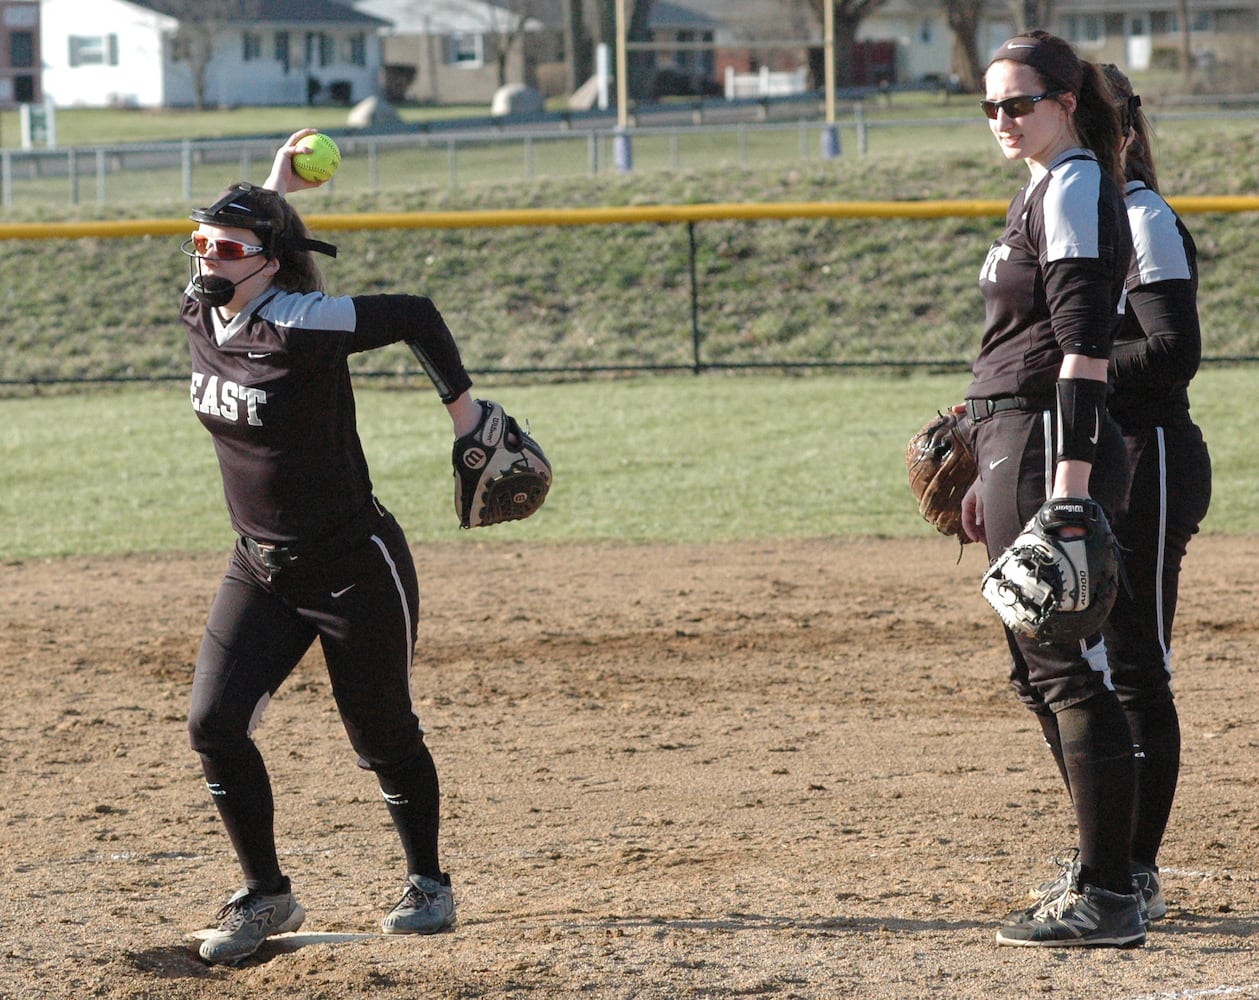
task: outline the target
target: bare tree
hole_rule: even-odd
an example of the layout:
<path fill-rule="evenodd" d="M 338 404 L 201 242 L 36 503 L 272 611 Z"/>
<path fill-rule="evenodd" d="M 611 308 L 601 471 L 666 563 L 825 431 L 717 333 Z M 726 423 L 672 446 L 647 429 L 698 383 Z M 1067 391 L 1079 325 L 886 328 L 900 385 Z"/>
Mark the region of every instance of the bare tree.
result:
<path fill-rule="evenodd" d="M 983 65 L 979 50 L 978 35 L 985 5 L 984 0 L 945 0 L 946 18 L 952 33 L 952 71 L 957 77 L 962 90 L 973 91 L 980 89 L 983 73 Z"/>
<path fill-rule="evenodd" d="M 258 0 L 164 0 L 162 10 L 178 20 L 178 26 L 170 39 L 173 55 L 189 66 L 196 110 L 204 109 L 207 102 L 208 68 L 214 56 L 216 44 L 224 37 L 229 26 L 256 22 L 259 16 Z"/>
<path fill-rule="evenodd" d="M 1017 33 L 1024 33 L 1035 28 L 1047 28 L 1052 21 L 1053 13 L 1053 0 L 1010 0 L 1009 7 L 1015 27 Z"/>
<path fill-rule="evenodd" d="M 652 71 L 655 64 L 654 53 L 639 50 L 628 54 L 627 58 L 629 75 L 628 82 L 630 95 L 639 100 L 650 97 L 652 89 Z M 631 7 L 627 36 L 627 41 L 652 41 L 650 21 L 653 0 L 634 0 Z"/>
<path fill-rule="evenodd" d="M 529 20 L 535 15 L 535 0 L 496 0 L 475 6 L 461 3 L 456 0 L 448 0 L 436 9 L 452 17 L 471 15 L 477 18 L 483 35 L 492 48 L 492 54 L 497 70 L 497 84 L 502 86 L 508 83 L 509 64 L 512 51 L 519 45 L 523 51 L 523 40 Z"/>
<path fill-rule="evenodd" d="M 817 17 L 819 24 L 824 24 L 825 3 L 832 3 L 834 14 L 834 51 L 836 84 L 840 87 L 851 87 L 854 83 L 854 54 L 857 47 L 856 36 L 860 23 L 867 15 L 884 6 L 889 0 L 808 0 L 809 7 Z M 811 66 L 815 79 L 825 79 L 824 66 Z M 811 64 L 815 61 L 811 55 Z"/>
<path fill-rule="evenodd" d="M 1192 90 L 1194 63 L 1191 44 L 1191 34 L 1190 13 L 1188 0 L 1177 0 L 1177 14 L 1179 22 L 1180 32 L 1179 61 L 1181 70 L 1187 90 Z"/>
<path fill-rule="evenodd" d="M 584 24 L 584 6 L 582 0 L 561 0 L 566 74 L 566 88 L 570 93 L 574 91 L 590 76 L 592 62 Z"/>

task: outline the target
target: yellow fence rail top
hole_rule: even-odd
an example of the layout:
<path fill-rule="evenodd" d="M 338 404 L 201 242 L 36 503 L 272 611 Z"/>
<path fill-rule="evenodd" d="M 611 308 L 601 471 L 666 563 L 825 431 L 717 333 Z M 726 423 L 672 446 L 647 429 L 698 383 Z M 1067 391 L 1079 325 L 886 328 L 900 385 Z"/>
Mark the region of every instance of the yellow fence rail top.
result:
<path fill-rule="evenodd" d="M 686 204 L 540 209 L 324 214 L 303 216 L 312 231 L 346 231 L 388 229 L 445 229 L 664 223 L 670 224 L 725 220 L 781 220 L 795 218 L 895 218 L 1004 217 L 1008 203 L 994 200 L 943 200 L 939 201 L 877 201 Z M 54 222 L 0 223 L 0 239 L 54 239 L 115 238 L 180 235 L 191 231 L 192 222 L 185 218 L 168 219 L 102 220 Z M 1259 196 L 1193 196 L 1168 199 L 1181 214 L 1259 212 Z"/>

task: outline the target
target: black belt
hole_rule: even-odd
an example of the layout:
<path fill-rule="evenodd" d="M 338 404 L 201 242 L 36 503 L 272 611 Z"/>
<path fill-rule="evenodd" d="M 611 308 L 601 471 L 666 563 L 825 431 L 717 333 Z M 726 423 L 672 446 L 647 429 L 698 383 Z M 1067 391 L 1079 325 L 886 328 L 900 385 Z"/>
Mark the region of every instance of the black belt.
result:
<path fill-rule="evenodd" d="M 978 423 L 988 419 L 996 413 L 1011 410 L 1035 411 L 1052 408 L 1052 401 L 1043 398 L 1016 396 L 1009 396 L 987 399 L 966 399 L 965 403 L 968 416 L 972 422 Z"/>
<path fill-rule="evenodd" d="M 255 560 L 268 570 L 273 572 L 290 568 L 298 562 L 299 556 L 294 553 L 291 547 L 259 542 L 251 537 L 244 537 L 243 541 L 246 549 Z"/>
<path fill-rule="evenodd" d="M 241 537 L 245 549 L 258 563 L 271 572 L 283 571 L 298 565 L 317 565 L 339 557 L 352 549 L 369 536 L 374 526 L 383 515 L 373 498 L 355 518 L 329 536 L 308 542 L 301 541 L 284 544 L 267 543 L 247 536 Z"/>

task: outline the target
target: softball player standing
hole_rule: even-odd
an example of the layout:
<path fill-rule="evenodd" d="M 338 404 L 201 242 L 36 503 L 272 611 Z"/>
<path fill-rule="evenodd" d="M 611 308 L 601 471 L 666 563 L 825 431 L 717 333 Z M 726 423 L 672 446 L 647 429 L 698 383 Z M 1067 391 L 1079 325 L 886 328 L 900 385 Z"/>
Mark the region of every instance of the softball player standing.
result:
<path fill-rule="evenodd" d="M 1120 429 L 1107 413 L 1108 369 L 1132 246 L 1119 183 L 1120 124 L 1099 68 L 1081 61 L 1067 42 L 1039 30 L 1004 42 L 985 72 L 986 99 L 980 103 L 1005 159 L 1026 161 L 1031 179 L 1010 204 L 1002 236 L 990 249 L 979 279 L 986 306 L 986 324 L 965 405 L 976 426 L 977 481 L 964 502 L 964 526 L 971 537 L 985 541 L 990 559 L 1002 554 L 1047 498 L 1092 497 L 1112 520 L 1120 510 L 1128 489 L 1128 464 Z M 1128 868 L 1134 770 L 1127 720 L 1109 678 L 1104 642 L 1098 634 L 1080 642 L 1044 644 L 1006 630 L 1013 687 L 1040 723 L 1070 790 L 1079 830 L 1079 861 L 1033 908 L 1015 911 L 996 932 L 999 944 L 1038 946 L 1132 946 L 1145 941 L 1143 907 Z"/>
<path fill-rule="evenodd" d="M 1171 635 L 1177 604 L 1181 563 L 1189 541 L 1208 511 L 1211 494 L 1211 461 L 1200 429 L 1190 416 L 1188 388 L 1201 360 L 1201 338 L 1196 300 L 1198 277 L 1195 243 L 1187 228 L 1160 194 L 1151 147 L 1152 131 L 1127 76 L 1112 64 L 1103 68 L 1120 106 L 1124 137 L 1125 201 L 1136 248 L 1128 276 L 1125 317 L 1111 360 L 1115 389 L 1109 407 L 1122 429 L 1133 473 L 1126 511 L 1113 527 L 1123 548 L 1127 587 L 1121 588 L 1104 632 L 1113 681 L 1130 724 L 1137 766 L 1136 800 L 1131 845 L 1133 871 L 1147 899 L 1150 919 L 1160 919 L 1167 911 L 1159 880 L 1157 858 L 1176 791 L 1180 760 L 1180 728 L 1171 685 Z"/>

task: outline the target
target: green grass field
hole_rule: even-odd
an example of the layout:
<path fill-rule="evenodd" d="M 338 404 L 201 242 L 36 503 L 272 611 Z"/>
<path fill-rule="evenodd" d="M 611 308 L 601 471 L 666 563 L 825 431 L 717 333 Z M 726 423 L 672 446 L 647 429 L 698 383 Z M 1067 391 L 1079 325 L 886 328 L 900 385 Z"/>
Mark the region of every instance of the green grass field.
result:
<path fill-rule="evenodd" d="M 907 489 L 903 455 L 906 439 L 933 410 L 961 399 L 966 375 L 675 376 L 537 386 L 497 386 L 484 390 L 530 423 L 554 463 L 556 481 L 545 508 L 531 521 L 460 533 L 453 515 L 449 423 L 430 387 L 359 388 L 359 423 L 378 495 L 399 517 L 412 541 L 693 541 L 846 535 L 936 537 L 918 516 Z M 8 560 L 132 552 L 199 551 L 226 548 L 232 540 L 210 441 L 191 412 L 183 384 L 0 401 L 0 557 Z M 1215 465 L 1213 506 L 1203 531 L 1232 534 L 1259 532 L 1259 510 L 1250 498 L 1259 470 L 1259 431 L 1236 401 L 1255 398 L 1259 370 L 1244 368 L 1208 368 L 1195 380 L 1194 411 L 1206 433 Z"/>

